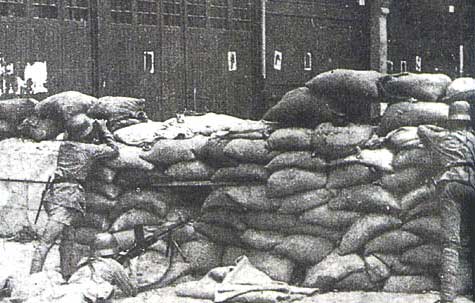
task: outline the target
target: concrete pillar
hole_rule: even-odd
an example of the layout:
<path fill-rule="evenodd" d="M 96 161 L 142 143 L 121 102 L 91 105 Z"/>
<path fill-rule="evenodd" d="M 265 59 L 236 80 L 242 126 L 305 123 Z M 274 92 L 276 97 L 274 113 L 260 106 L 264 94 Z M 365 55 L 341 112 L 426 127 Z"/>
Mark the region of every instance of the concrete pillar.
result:
<path fill-rule="evenodd" d="M 374 0 L 371 2 L 370 13 L 370 38 L 371 42 L 370 49 L 370 66 L 372 70 L 380 71 L 384 73 L 387 72 L 387 50 L 388 46 L 387 39 L 387 16 L 389 13 L 389 8 L 391 0 Z"/>

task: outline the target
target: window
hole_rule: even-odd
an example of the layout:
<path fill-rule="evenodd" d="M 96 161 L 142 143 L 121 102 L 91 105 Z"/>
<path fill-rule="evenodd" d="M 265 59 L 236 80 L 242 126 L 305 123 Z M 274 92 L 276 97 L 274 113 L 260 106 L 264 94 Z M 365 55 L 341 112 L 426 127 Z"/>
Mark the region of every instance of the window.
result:
<path fill-rule="evenodd" d="M 57 0 L 35 0 L 32 2 L 33 10 L 33 17 L 36 18 L 54 19 L 58 18 L 58 7 Z"/>
<path fill-rule="evenodd" d="M 163 0 L 163 21 L 165 25 L 174 26 L 181 26 L 182 23 L 181 18 L 181 0 Z"/>
<path fill-rule="evenodd" d="M 25 6 L 26 8 L 25 0 L 0 0 L 0 16 L 13 17 L 25 17 L 26 15 L 26 11 Z"/>
<path fill-rule="evenodd" d="M 400 61 L 400 71 L 401 73 L 406 72 L 407 72 L 407 62 L 405 61 Z"/>
<path fill-rule="evenodd" d="M 87 21 L 88 19 L 89 0 L 66 0 L 65 3 L 65 19 L 69 20 L 80 21 Z"/>
<path fill-rule="evenodd" d="M 228 0 L 211 0 L 210 6 L 209 17 L 210 26 L 213 28 L 227 29 L 228 9 Z"/>
<path fill-rule="evenodd" d="M 157 19 L 158 21 L 157 14 L 157 4 L 156 0 L 140 0 L 138 1 L 137 14 L 138 22 L 139 24 L 148 25 L 157 25 Z"/>
<path fill-rule="evenodd" d="M 252 5 L 250 0 L 233 0 L 233 10 L 232 17 L 233 25 L 233 29 L 247 31 L 251 30 L 252 25 L 251 20 L 252 22 Z"/>
<path fill-rule="evenodd" d="M 308 52 L 304 55 L 304 70 L 307 71 L 311 71 L 312 69 L 312 53 Z"/>
<path fill-rule="evenodd" d="M 111 0 L 111 13 L 112 21 L 113 23 L 122 24 L 132 24 L 133 17 L 132 8 L 132 1 L 130 0 Z"/>
<path fill-rule="evenodd" d="M 152 74 L 154 73 L 154 59 L 155 61 L 154 55 L 154 51 L 144 51 L 144 72 Z"/>
<path fill-rule="evenodd" d="M 203 28 L 206 27 L 206 0 L 187 0 L 187 8 L 188 26 L 193 27 L 199 27 Z"/>

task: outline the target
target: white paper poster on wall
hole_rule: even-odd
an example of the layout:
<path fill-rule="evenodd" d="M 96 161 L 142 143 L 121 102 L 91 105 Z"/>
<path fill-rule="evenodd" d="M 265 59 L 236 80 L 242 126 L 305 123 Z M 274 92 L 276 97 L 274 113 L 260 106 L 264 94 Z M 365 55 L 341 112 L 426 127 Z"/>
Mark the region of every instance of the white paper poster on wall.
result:
<path fill-rule="evenodd" d="M 237 69 L 237 59 L 236 52 L 234 51 L 229 51 L 228 54 L 228 70 L 231 71 L 236 71 Z"/>
<path fill-rule="evenodd" d="M 282 52 L 278 51 L 275 51 L 274 54 L 274 69 L 277 70 L 281 70 L 282 64 Z"/>

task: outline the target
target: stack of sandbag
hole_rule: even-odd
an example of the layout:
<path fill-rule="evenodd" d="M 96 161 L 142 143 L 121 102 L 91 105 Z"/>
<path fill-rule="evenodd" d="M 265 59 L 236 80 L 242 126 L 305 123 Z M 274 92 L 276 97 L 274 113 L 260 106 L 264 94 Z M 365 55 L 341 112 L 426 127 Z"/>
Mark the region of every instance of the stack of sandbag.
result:
<path fill-rule="evenodd" d="M 20 99 L 0 100 L 0 139 L 18 136 L 18 127 L 25 118 L 33 114 L 36 104 L 39 102 L 30 98 L 18 98 Z"/>

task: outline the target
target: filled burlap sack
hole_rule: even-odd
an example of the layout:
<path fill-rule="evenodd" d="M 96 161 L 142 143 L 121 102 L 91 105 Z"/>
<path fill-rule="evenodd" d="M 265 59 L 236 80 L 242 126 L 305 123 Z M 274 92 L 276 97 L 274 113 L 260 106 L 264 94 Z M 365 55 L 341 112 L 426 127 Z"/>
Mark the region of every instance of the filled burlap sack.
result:
<path fill-rule="evenodd" d="M 385 233 L 369 241 L 365 246 L 365 255 L 377 252 L 389 254 L 393 253 L 396 254 L 400 254 L 404 251 L 412 247 L 414 247 L 422 243 L 424 241 L 419 237 L 412 233 L 406 231 L 400 230 L 393 230 Z"/>
<path fill-rule="evenodd" d="M 35 112 L 41 116 L 39 117 L 57 120 L 63 122 L 78 114 L 87 113 L 90 107 L 94 105 L 98 100 L 94 97 L 90 96 L 74 91 L 69 91 L 65 92 L 62 92 L 49 97 L 36 104 L 35 108 Z"/>
<path fill-rule="evenodd" d="M 14 122 L 18 124 L 26 118 L 34 114 L 35 112 L 35 107 L 38 103 L 38 101 L 34 99 L 30 98 L 15 98 L 17 99 L 0 100 L 0 120 L 5 120 L 10 122 Z"/>
<path fill-rule="evenodd" d="M 115 217 L 132 209 L 139 209 L 147 211 L 161 218 L 165 217 L 169 209 L 169 207 L 177 203 L 179 199 L 177 195 L 166 189 L 154 190 L 145 190 L 138 189 L 129 191 L 120 196 L 113 210 L 110 215 L 111 217 Z"/>
<path fill-rule="evenodd" d="M 226 192 L 228 188 L 222 187 L 213 190 L 206 198 L 202 206 L 202 210 L 205 211 L 216 209 L 230 209 L 236 212 L 241 212 L 245 210 L 242 206 L 238 204 L 228 196 Z"/>
<path fill-rule="evenodd" d="M 403 73 L 395 75 L 388 75 L 380 79 L 379 83 L 382 96 L 385 102 L 396 102 L 403 99 L 408 99 L 412 98 L 421 101 L 436 101 L 444 96 L 447 88 L 452 81 L 447 75 L 441 74 L 426 74 Z"/>
<path fill-rule="evenodd" d="M 435 203 L 434 198 L 436 191 L 435 187 L 432 183 L 428 183 L 408 193 L 401 198 L 401 207 L 404 212 L 406 212 L 414 208 L 423 203 Z"/>
<path fill-rule="evenodd" d="M 234 166 L 238 165 L 238 161 L 225 154 L 224 150 L 227 144 L 232 141 L 230 139 L 216 138 L 210 138 L 202 148 L 196 152 L 196 156 L 200 159 L 216 167 L 223 167 Z"/>
<path fill-rule="evenodd" d="M 475 90 L 475 80 L 474 78 L 466 77 L 462 77 L 456 79 L 452 81 L 448 87 L 447 87 L 445 95 L 445 98 L 450 98 L 460 93 L 466 92 L 471 90 Z"/>
<path fill-rule="evenodd" d="M 0 139 L 8 138 L 17 136 L 17 131 L 16 126 L 14 122 L 10 122 L 6 120 L 0 120 Z"/>
<path fill-rule="evenodd" d="M 272 174 L 267 181 L 267 195 L 270 197 L 282 197 L 301 192 L 318 189 L 325 187 L 327 179 L 326 174 L 317 172 L 312 172 L 293 168 L 278 171 Z"/>
<path fill-rule="evenodd" d="M 327 239 L 320 237 L 315 237 L 307 235 L 293 235 L 285 238 L 283 242 L 274 247 L 273 252 L 287 257 L 301 264 L 317 264 L 330 253 L 334 248 L 334 244 Z"/>
<path fill-rule="evenodd" d="M 422 148 L 414 148 L 412 149 L 403 150 L 397 153 L 394 159 L 393 164 L 394 168 L 399 170 L 405 168 L 418 166 L 419 167 L 426 167 L 430 168 L 434 165 L 433 160 L 430 154 L 429 150 Z"/>
<path fill-rule="evenodd" d="M 151 120 L 144 122 L 137 119 L 126 118 L 128 119 L 118 121 L 114 126 L 118 127 L 122 126 L 122 128 L 115 130 L 113 134 L 117 141 L 133 146 L 151 146 L 161 139 L 169 139 L 188 138 L 194 135 L 185 129 L 181 128 L 170 128 L 164 122 L 150 121 Z M 129 123 L 137 121 L 141 122 L 124 127 L 122 124 L 129 122 Z"/>
<path fill-rule="evenodd" d="M 341 229 L 347 227 L 351 225 L 357 220 L 361 217 L 361 213 L 357 212 L 348 211 L 342 210 L 335 210 L 331 209 L 328 205 L 323 205 L 311 209 L 306 211 L 299 217 L 299 221 L 304 223 L 321 225 L 330 228 Z"/>
<path fill-rule="evenodd" d="M 94 169 L 89 175 L 88 178 L 104 183 L 112 183 L 117 173 L 117 171 L 108 167 L 107 167 L 100 165 L 96 165 Z"/>
<path fill-rule="evenodd" d="M 350 254 L 343 256 L 338 255 L 336 252 L 332 252 L 325 257 L 321 262 L 309 268 L 306 272 L 303 284 L 304 287 L 315 287 L 324 290 L 329 290 L 334 286 L 336 282 L 340 281 L 352 273 L 362 271 L 365 269 L 365 264 L 362 258 L 356 254 Z"/>
<path fill-rule="evenodd" d="M 241 237 L 242 242 L 248 245 L 253 248 L 260 250 L 264 250 L 268 251 L 273 249 L 275 246 L 284 242 L 286 238 L 286 235 L 275 231 L 270 231 L 249 229 L 244 232 Z"/>
<path fill-rule="evenodd" d="M 264 182 L 268 180 L 269 174 L 265 167 L 263 165 L 255 164 L 240 164 L 235 167 L 224 167 L 219 169 L 215 172 L 211 178 L 212 181 L 217 182 Z"/>
<path fill-rule="evenodd" d="M 365 267 L 371 281 L 375 283 L 380 282 L 388 278 L 391 274 L 390 268 L 383 262 L 380 259 L 373 255 L 369 255 L 364 258 Z"/>
<path fill-rule="evenodd" d="M 76 228 L 85 227 L 89 227 L 99 229 L 97 230 L 105 231 L 109 229 L 111 225 L 111 223 L 106 214 L 94 213 L 86 212 L 83 217 L 82 215 L 75 223 L 74 221 L 74 225 Z"/>
<path fill-rule="evenodd" d="M 335 191 L 326 189 L 316 189 L 318 190 L 313 190 L 294 194 L 283 197 L 277 198 L 272 199 L 275 205 L 279 205 L 278 212 L 282 213 L 297 214 L 325 204 L 332 198 L 336 195 Z"/>
<path fill-rule="evenodd" d="M 275 151 L 270 151 L 267 142 L 263 140 L 234 139 L 228 143 L 224 149 L 224 153 L 226 156 L 236 160 L 242 163 L 247 163 L 266 164 L 277 155 L 280 153 Z"/>
<path fill-rule="evenodd" d="M 400 260 L 406 264 L 413 264 L 424 267 L 440 267 L 441 263 L 442 249 L 441 247 L 433 244 L 426 244 L 407 249 L 402 255 Z"/>
<path fill-rule="evenodd" d="M 386 148 L 381 148 L 377 149 L 366 149 L 360 150 L 357 154 L 348 156 L 342 159 L 338 159 L 330 162 L 328 164 L 329 167 L 336 167 L 353 164 L 358 164 L 366 166 L 373 169 L 377 172 L 393 172 L 394 169 L 392 165 L 394 155 L 392 151 Z"/>
<path fill-rule="evenodd" d="M 296 216 L 288 214 L 283 214 L 266 212 L 262 211 L 252 211 L 244 214 L 243 219 L 249 228 L 253 228 L 257 229 L 266 230 L 283 231 L 295 226 L 298 222 Z"/>
<path fill-rule="evenodd" d="M 448 105 L 443 103 L 429 102 L 401 102 L 390 105 L 383 115 L 378 132 L 379 136 L 384 136 L 393 130 L 406 126 L 416 126 L 426 124 L 443 125 L 448 118 Z"/>
<path fill-rule="evenodd" d="M 222 258 L 223 252 L 223 247 L 219 245 L 206 240 L 201 240 L 199 241 L 195 241 L 184 243 L 181 247 L 184 255 L 194 271 L 202 273 L 205 273 L 214 268 L 220 266 Z"/>
<path fill-rule="evenodd" d="M 186 162 L 182 162 L 174 164 L 169 167 L 165 170 L 165 174 L 171 177 L 175 180 L 180 181 L 200 181 L 209 180 L 215 171 L 212 167 L 205 163 L 201 161 L 188 161 Z"/>
<path fill-rule="evenodd" d="M 109 199 L 103 195 L 97 193 L 91 192 L 86 192 L 86 204 L 84 208 L 89 212 L 94 213 L 98 213 L 109 214 L 115 207 L 117 203 L 117 201 L 113 199 Z"/>
<path fill-rule="evenodd" d="M 417 127 L 413 126 L 404 126 L 394 130 L 390 132 L 385 136 L 385 140 L 389 147 L 398 150 L 414 148 L 421 146 L 420 138 L 417 133 Z"/>
<path fill-rule="evenodd" d="M 102 232 L 98 229 L 91 227 L 82 227 L 75 230 L 75 235 L 74 239 L 77 243 L 90 246 L 94 244 L 96 234 Z"/>
<path fill-rule="evenodd" d="M 307 170 L 312 171 L 324 171 L 326 167 L 326 161 L 321 158 L 317 156 L 313 156 L 311 152 L 307 151 L 296 151 L 292 152 L 285 152 L 278 155 L 274 158 L 265 166 L 267 170 L 272 173 L 282 169 L 291 168 L 298 168 Z"/>
<path fill-rule="evenodd" d="M 192 138 L 180 140 L 170 140 L 166 139 L 157 141 L 153 146 L 151 150 L 143 154 L 140 158 L 152 163 L 163 166 L 169 166 L 181 162 L 196 160 L 196 153 L 206 144 L 207 138 L 203 136 L 196 136 Z"/>
<path fill-rule="evenodd" d="M 277 209 L 279 206 L 277 200 L 268 198 L 266 194 L 266 186 L 262 185 L 247 185 L 243 186 L 231 186 L 226 188 L 225 192 L 228 197 L 234 202 L 246 210 L 256 210 L 271 211 Z"/>
<path fill-rule="evenodd" d="M 263 120 L 278 122 L 284 125 L 306 127 L 314 127 L 319 124 L 325 122 L 334 122 L 343 117 L 343 114 L 338 111 L 338 107 L 333 99 L 323 96 L 314 96 L 307 87 L 301 87 L 287 92 L 278 103 L 269 109 L 263 116 Z"/>
<path fill-rule="evenodd" d="M 402 224 L 401 220 L 391 216 L 383 215 L 370 214 L 357 220 L 348 230 L 342 239 L 338 249 L 340 256 L 358 251 L 364 247 L 368 241 L 383 233 L 397 228 Z"/>
<path fill-rule="evenodd" d="M 110 183 L 100 182 L 98 181 L 92 182 L 92 180 L 89 180 L 85 187 L 87 189 L 86 190 L 94 192 L 102 195 L 109 199 L 114 200 L 118 198 L 122 191 L 122 189 L 118 186 L 114 184 Z"/>
<path fill-rule="evenodd" d="M 276 255 L 269 252 L 251 249 L 246 249 L 230 246 L 225 249 L 223 257 L 223 265 L 231 266 L 236 264 L 235 260 L 241 256 L 247 256 L 251 264 L 268 275 L 273 279 L 278 281 L 282 281 L 287 283 L 291 282 L 295 265 L 295 263 L 291 260 L 282 256 Z"/>
<path fill-rule="evenodd" d="M 202 213 L 200 219 L 201 222 L 204 222 L 209 224 L 214 225 L 233 228 L 240 231 L 245 231 L 247 228 L 246 224 L 241 220 L 241 216 L 240 214 L 227 209 L 217 209 L 215 210 L 210 210 Z"/>
<path fill-rule="evenodd" d="M 88 115 L 94 118 L 100 119 L 113 120 L 118 120 L 124 118 L 135 117 L 138 112 L 143 112 L 145 109 L 145 100 L 127 97 L 116 97 L 106 96 L 98 99 L 90 108 L 87 112 Z"/>
<path fill-rule="evenodd" d="M 412 276 L 393 276 L 389 277 L 386 281 L 382 291 L 388 292 L 405 293 L 418 293 L 433 290 L 439 290 L 440 286 L 439 280 L 433 276 L 416 275 Z"/>
<path fill-rule="evenodd" d="M 240 238 L 243 232 L 232 228 L 213 225 L 202 222 L 198 222 L 193 224 L 194 229 L 199 233 L 203 235 L 212 241 L 222 245 L 230 245 L 234 246 L 243 247 L 244 245 Z"/>
<path fill-rule="evenodd" d="M 313 134 L 312 143 L 314 151 L 317 155 L 322 156 L 327 159 L 336 159 L 345 157 L 357 153 L 360 147 L 361 147 L 374 135 L 374 127 L 369 125 L 365 125 L 349 124 L 348 126 L 340 127 L 335 126 L 330 123 L 321 123 L 315 130 Z"/>
<path fill-rule="evenodd" d="M 50 140 L 54 139 L 63 131 L 62 124 L 56 120 L 44 118 L 41 118 L 35 115 L 32 115 L 23 120 L 23 121 L 18 127 L 18 133 L 23 137 L 29 138 L 37 141 Z"/>
<path fill-rule="evenodd" d="M 151 163 L 141 158 L 144 154 L 144 152 L 141 148 L 123 145 L 124 144 L 119 144 L 119 155 L 117 158 L 105 161 L 104 160 L 104 165 L 111 168 L 116 169 L 137 169 L 147 171 L 153 170 L 155 166 Z"/>
<path fill-rule="evenodd" d="M 373 71 L 351 70 L 345 69 L 336 69 L 319 74 L 304 85 L 309 88 L 311 92 L 317 95 L 320 95 L 336 97 L 341 102 L 346 102 L 347 99 L 359 103 L 366 103 L 376 102 L 379 96 L 377 84 L 378 80 L 382 75 L 379 72 Z"/>
<path fill-rule="evenodd" d="M 435 268 L 436 267 L 426 267 L 415 264 L 406 264 L 400 261 L 402 255 L 389 254 L 375 253 L 374 255 L 390 268 L 392 273 L 396 275 L 425 275 L 429 273 L 436 273 L 439 269 L 439 267 Z"/>
<path fill-rule="evenodd" d="M 329 240 L 333 243 L 338 243 L 341 239 L 344 234 L 344 230 L 339 230 L 334 228 L 330 228 L 315 224 L 299 223 L 286 229 L 282 229 L 282 232 L 289 235 L 308 235 L 317 237 L 321 237 Z"/>
<path fill-rule="evenodd" d="M 380 288 L 379 284 L 372 281 L 368 273 L 363 271 L 364 272 L 356 272 L 352 273 L 340 281 L 334 284 L 334 288 L 338 290 L 345 291 L 374 291 Z"/>
<path fill-rule="evenodd" d="M 440 215 L 441 210 L 439 201 L 437 199 L 435 200 L 428 200 L 423 203 L 422 203 L 407 211 L 403 211 L 401 214 L 401 218 L 405 221 L 409 221 L 415 219 L 426 216 L 436 216 Z"/>
<path fill-rule="evenodd" d="M 328 179 L 326 187 L 330 189 L 337 189 L 360 185 L 369 184 L 378 179 L 379 175 L 375 170 L 365 165 L 359 164 L 349 164 L 347 165 L 340 165 L 331 170 L 328 175 Z"/>
<path fill-rule="evenodd" d="M 401 228 L 406 231 L 413 233 L 423 238 L 429 240 L 434 241 L 439 244 L 442 240 L 442 236 L 444 233 L 441 226 L 441 220 L 439 216 L 427 216 L 425 217 L 417 218 L 405 223 Z"/>
<path fill-rule="evenodd" d="M 159 168 L 155 167 L 155 168 L 151 170 L 131 169 L 116 169 L 117 173 L 115 178 L 114 183 L 121 187 L 125 190 L 132 189 L 139 187 L 148 187 L 153 184 L 160 183 L 169 182 L 171 179 L 171 177 L 165 175 L 163 171 Z"/>
<path fill-rule="evenodd" d="M 137 209 L 133 209 L 124 213 L 117 218 L 114 222 L 110 228 L 109 232 L 117 232 L 119 231 L 133 229 L 135 225 L 156 225 L 164 222 L 160 217 L 149 212 L 144 210 Z"/>
<path fill-rule="evenodd" d="M 381 182 L 381 186 L 386 190 L 394 194 L 404 195 L 412 191 L 417 188 L 425 185 L 433 174 L 433 171 L 429 168 L 425 168 L 422 166 L 412 166 L 395 172 L 391 174 L 386 174 L 382 177 Z"/>
<path fill-rule="evenodd" d="M 271 150 L 290 151 L 308 151 L 312 150 L 312 130 L 305 128 L 282 128 L 284 129 L 279 129 L 273 132 L 267 140 L 268 145 Z"/>
<path fill-rule="evenodd" d="M 398 213 L 401 208 L 398 200 L 390 193 L 378 185 L 362 185 L 358 186 L 346 188 L 340 191 L 339 195 L 329 201 L 329 208 L 335 210 L 343 210 L 372 213 Z"/>

